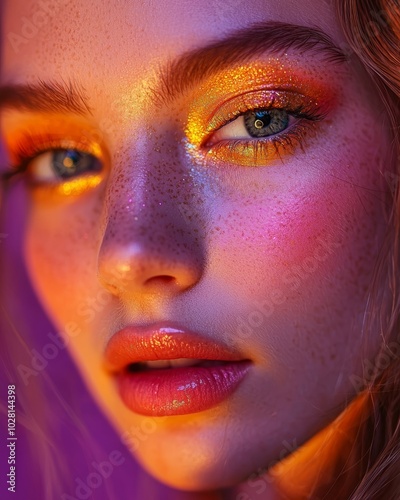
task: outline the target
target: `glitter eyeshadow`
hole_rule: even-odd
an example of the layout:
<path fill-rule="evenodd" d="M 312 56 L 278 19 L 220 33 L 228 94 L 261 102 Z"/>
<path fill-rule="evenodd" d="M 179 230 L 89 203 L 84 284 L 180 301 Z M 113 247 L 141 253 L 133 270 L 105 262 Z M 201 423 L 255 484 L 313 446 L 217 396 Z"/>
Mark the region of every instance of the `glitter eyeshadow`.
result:
<path fill-rule="evenodd" d="M 68 118 L 62 115 L 38 115 L 11 113 L 4 120 L 5 126 L 5 141 L 12 165 L 18 170 L 25 162 L 28 182 L 36 196 L 41 196 L 40 191 L 45 197 L 50 195 L 61 196 L 76 196 L 97 187 L 105 176 L 105 167 L 109 164 L 107 151 L 101 139 L 101 135 L 97 128 L 82 118 L 78 117 Z M 52 150 L 77 150 L 92 155 L 100 161 L 104 167 L 101 172 L 95 172 L 77 176 L 69 179 L 56 179 L 52 181 L 41 181 L 36 179 L 32 168 L 33 160 L 42 154 Z"/>
<path fill-rule="evenodd" d="M 282 159 L 283 154 L 292 154 L 303 138 L 312 136 L 318 126 L 317 122 L 329 112 L 333 105 L 335 94 L 334 90 L 310 71 L 304 72 L 304 62 L 300 65 L 270 57 L 267 61 L 238 66 L 222 72 L 204 82 L 194 93 L 190 106 L 186 128 L 187 150 L 196 160 L 230 163 L 245 166 L 265 166 L 277 159 Z M 217 144 L 212 144 L 212 135 L 221 127 L 248 111 L 262 108 L 267 109 L 283 109 L 294 115 L 301 113 L 303 119 L 299 123 L 286 131 L 266 138 L 233 139 L 222 141 Z"/>
<path fill-rule="evenodd" d="M 103 180 L 104 176 L 100 174 L 90 175 L 80 176 L 73 179 L 52 184 L 53 185 L 45 184 L 33 187 L 32 193 L 36 200 L 49 202 L 53 201 L 53 198 L 62 197 L 75 197 L 90 191 L 98 186 Z"/>

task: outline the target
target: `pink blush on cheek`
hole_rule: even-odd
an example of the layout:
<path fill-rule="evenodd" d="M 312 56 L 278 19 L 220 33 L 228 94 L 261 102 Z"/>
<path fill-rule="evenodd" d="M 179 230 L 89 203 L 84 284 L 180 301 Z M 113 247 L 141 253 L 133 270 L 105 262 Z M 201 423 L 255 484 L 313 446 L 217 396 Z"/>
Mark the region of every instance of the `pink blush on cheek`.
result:
<path fill-rule="evenodd" d="M 241 246 L 240 251 L 246 250 L 246 255 L 251 255 L 260 260 L 261 254 L 264 261 L 276 260 L 284 264 L 298 264 L 313 255 L 315 248 L 322 245 L 333 249 L 342 245 L 343 231 L 337 211 L 334 210 L 335 218 L 322 199 L 301 198 L 297 198 L 273 207 L 261 206 L 250 208 L 243 212 L 235 211 L 234 223 L 230 219 L 229 226 L 234 225 L 236 231 L 232 231 L 228 228 L 226 232 L 226 242 L 224 246 L 236 247 Z"/>
<path fill-rule="evenodd" d="M 236 275 L 238 269 L 249 276 L 253 276 L 255 286 L 265 288 L 265 283 L 282 289 L 282 278 L 289 275 L 295 283 L 299 275 L 303 286 L 311 284 L 314 278 L 334 280 L 343 279 L 356 271 L 355 264 L 361 260 L 365 260 L 364 268 L 372 269 L 378 252 L 374 237 L 381 224 L 382 216 L 380 204 L 371 196 L 369 200 L 361 200 L 355 193 L 354 186 L 330 176 L 327 180 L 304 184 L 296 191 L 294 187 L 284 195 L 271 199 L 258 197 L 242 209 L 237 209 L 224 216 L 224 223 L 219 223 L 220 231 L 214 230 L 212 236 L 218 255 L 218 274 L 229 276 Z"/>

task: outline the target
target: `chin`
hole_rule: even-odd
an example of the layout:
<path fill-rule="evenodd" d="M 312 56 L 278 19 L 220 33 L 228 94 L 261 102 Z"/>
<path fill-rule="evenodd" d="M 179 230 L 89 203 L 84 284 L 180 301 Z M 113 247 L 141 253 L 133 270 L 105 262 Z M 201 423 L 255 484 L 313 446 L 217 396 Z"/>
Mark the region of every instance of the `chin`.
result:
<path fill-rule="evenodd" d="M 236 435 L 223 434 L 219 436 L 213 435 L 206 436 L 203 434 L 196 437 L 189 437 L 177 429 L 176 435 L 167 438 L 159 435 L 155 435 L 145 443 L 133 454 L 145 470 L 159 481 L 173 488 L 193 492 L 214 490 L 233 487 L 243 482 L 257 470 L 266 463 L 266 459 L 271 458 L 268 463 L 272 462 L 273 457 L 266 456 L 265 451 L 255 447 L 256 454 L 250 454 L 250 448 L 244 449 L 243 443 L 239 442 Z"/>
<path fill-rule="evenodd" d="M 252 474 L 251 468 L 246 472 L 243 471 L 243 467 L 237 466 L 231 463 L 224 461 L 209 463 L 200 463 L 193 452 L 192 462 L 187 463 L 187 458 L 183 463 L 176 460 L 167 464 L 162 467 L 158 466 L 150 459 L 139 458 L 139 461 L 145 470 L 159 481 L 170 487 L 181 490 L 193 492 L 208 491 L 233 487 L 239 484 Z"/>

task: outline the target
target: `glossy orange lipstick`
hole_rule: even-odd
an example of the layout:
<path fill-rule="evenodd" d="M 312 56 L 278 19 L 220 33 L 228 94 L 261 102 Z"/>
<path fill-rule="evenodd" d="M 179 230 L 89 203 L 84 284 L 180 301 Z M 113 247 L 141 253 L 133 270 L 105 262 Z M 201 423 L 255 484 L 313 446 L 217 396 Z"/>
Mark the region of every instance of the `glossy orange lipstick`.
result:
<path fill-rule="evenodd" d="M 251 367 L 251 361 L 245 358 L 239 353 L 170 322 L 164 322 L 145 327 L 126 327 L 115 334 L 108 343 L 105 354 L 106 369 L 115 375 L 119 392 L 124 403 L 128 408 L 137 413 L 152 416 L 181 415 L 204 411 L 219 404 L 231 395 L 243 380 Z"/>

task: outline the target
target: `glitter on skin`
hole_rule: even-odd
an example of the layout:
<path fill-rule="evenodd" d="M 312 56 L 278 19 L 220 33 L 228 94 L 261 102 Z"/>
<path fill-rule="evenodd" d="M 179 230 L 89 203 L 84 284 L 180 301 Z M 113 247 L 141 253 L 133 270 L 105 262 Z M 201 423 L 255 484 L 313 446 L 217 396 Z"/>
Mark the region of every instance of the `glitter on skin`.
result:
<path fill-rule="evenodd" d="M 326 114 L 334 104 L 334 90 L 324 84 L 316 82 L 296 69 L 296 63 L 283 62 L 271 57 L 264 63 L 259 62 L 237 67 L 220 73 L 203 83 L 193 99 L 189 112 L 186 129 L 187 143 L 187 152 L 201 162 L 202 146 L 208 159 L 246 166 L 264 165 L 276 159 L 281 159 L 284 154 L 293 154 L 296 145 L 296 141 L 288 147 L 290 142 L 290 133 L 277 134 L 278 142 L 271 135 L 268 141 L 243 141 L 237 144 L 220 145 L 216 148 L 207 148 L 208 144 L 204 145 L 204 141 L 214 132 L 231 120 L 248 110 L 265 107 L 293 110 L 304 108 L 315 114 Z M 309 128 L 316 123 L 310 122 L 301 124 Z M 289 140 L 284 144 L 285 138 Z"/>

